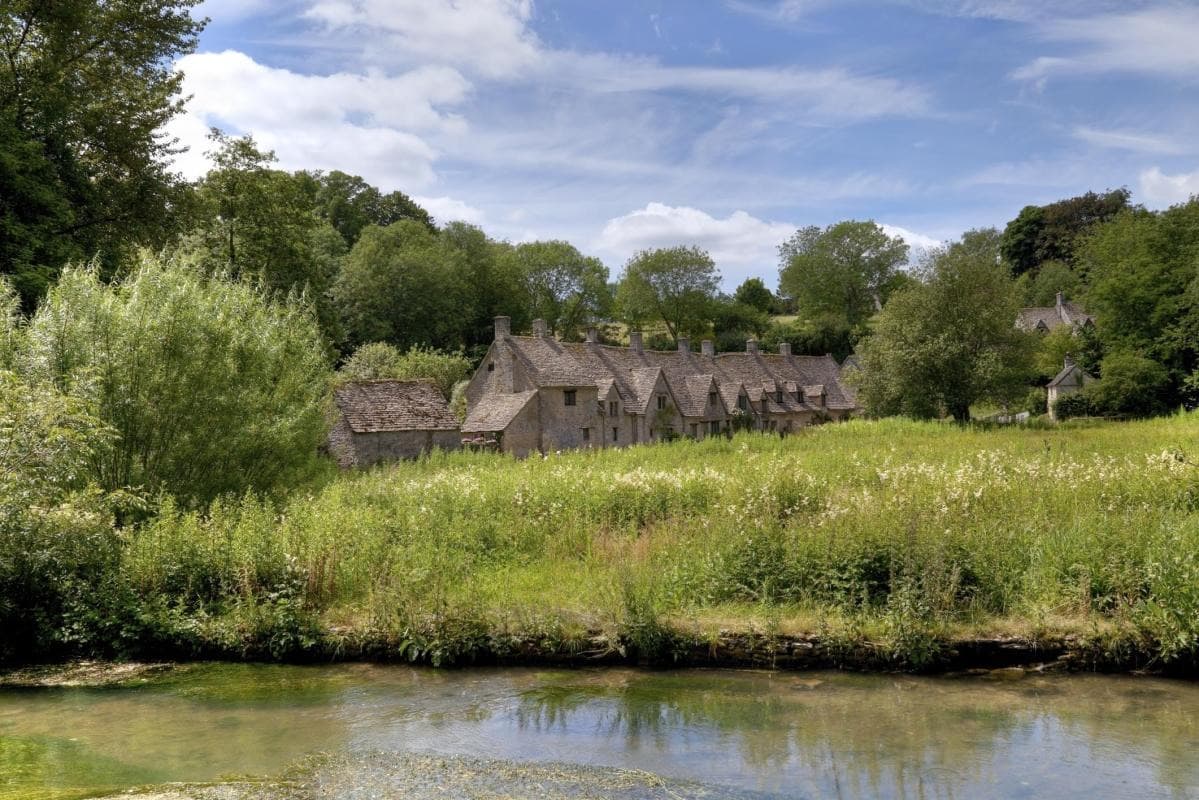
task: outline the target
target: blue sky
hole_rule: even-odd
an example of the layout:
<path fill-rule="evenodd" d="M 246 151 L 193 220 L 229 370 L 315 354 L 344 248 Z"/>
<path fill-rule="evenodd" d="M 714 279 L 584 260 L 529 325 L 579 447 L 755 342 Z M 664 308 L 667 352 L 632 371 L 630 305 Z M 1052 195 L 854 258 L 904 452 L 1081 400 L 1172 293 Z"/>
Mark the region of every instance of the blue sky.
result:
<path fill-rule="evenodd" d="M 614 272 L 639 248 L 694 243 L 711 250 L 729 288 L 752 274 L 777 282 L 776 246 L 798 226 L 871 218 L 922 249 L 974 227 L 1001 226 L 1023 206 L 1125 185 L 1147 207 L 1163 208 L 1199 190 L 1199 3 L 1086 0 L 474 0 L 206 0 L 199 12 L 212 18 L 196 52 L 180 61 L 191 102 L 169 131 L 192 148 L 177 164 L 189 177 L 204 173 L 207 127 L 252 134 L 290 169 L 340 169 L 416 197 L 441 221 L 463 219 L 509 241 L 562 237 L 604 260 Z"/>

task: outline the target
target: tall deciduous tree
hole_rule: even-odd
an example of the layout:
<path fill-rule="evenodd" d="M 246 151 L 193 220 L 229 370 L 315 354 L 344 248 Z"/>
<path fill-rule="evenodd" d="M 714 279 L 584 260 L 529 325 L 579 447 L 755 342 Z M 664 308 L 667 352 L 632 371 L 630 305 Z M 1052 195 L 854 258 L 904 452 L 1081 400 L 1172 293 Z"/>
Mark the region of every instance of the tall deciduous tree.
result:
<path fill-rule="evenodd" d="M 516 245 L 507 254 L 509 274 L 519 276 L 525 299 L 524 305 L 530 317 L 544 319 L 551 332 L 565 336 L 572 336 L 594 319 L 608 311 L 612 299 L 607 284 L 608 270 L 599 259 L 583 255 L 577 248 L 565 241 L 536 241 Z"/>
<path fill-rule="evenodd" d="M 318 214 L 332 225 L 343 238 L 347 249 L 353 246 L 366 225 L 386 226 L 403 219 L 413 219 L 427 226 L 431 231 L 435 230 L 432 218 L 426 210 L 402 192 L 395 191 L 385 194 L 359 176 L 335 170 L 327 173 L 317 172 L 301 172 L 295 176 L 307 185 Z"/>
<path fill-rule="evenodd" d="M 99 418 L 119 435 L 112 446 L 97 456 L 94 467 L 99 484 L 109 489 L 137 486 L 165 490 L 185 500 L 203 503 L 222 493 L 274 489 L 293 481 L 311 465 L 325 432 L 324 408 L 330 374 L 317 324 L 308 307 L 290 299 L 272 299 L 247 284 L 206 277 L 193 265 L 145 257 L 129 276 L 112 286 L 101 283 L 94 269 L 68 269 L 29 323 L 18 359 L 27 375 L 89 400 Z"/>
<path fill-rule="evenodd" d="M 764 313 L 769 314 L 776 303 L 777 299 L 760 278 L 747 278 L 736 290 L 733 296 L 733 301 L 750 306 Z"/>
<path fill-rule="evenodd" d="M 617 291 L 617 304 L 626 322 L 638 327 L 652 321 L 664 323 L 670 336 L 676 342 L 681 335 L 701 333 L 710 325 L 718 293 L 720 276 L 712 257 L 705 251 L 693 245 L 642 251 L 635 254 L 625 266 Z"/>
<path fill-rule="evenodd" d="M 352 345 L 381 341 L 404 349 L 417 344 L 455 350 L 464 344 L 464 331 L 468 322 L 463 313 L 467 291 L 462 253 L 448 241 L 416 220 L 402 220 L 386 227 L 367 226 L 345 260 L 331 292 Z"/>
<path fill-rule="evenodd" d="M 1016 276 L 1035 270 L 1046 262 L 1054 261 L 1074 264 L 1076 245 L 1090 228 L 1113 217 L 1129 207 L 1130 192 L 1123 188 L 1099 194 L 1091 192 L 1043 206 L 1027 206 L 1006 226 L 1001 239 L 1001 253 Z"/>
<path fill-rule="evenodd" d="M 981 400 L 1012 402 L 1023 394 L 1032 371 L 1033 335 L 1015 328 L 1018 300 L 1015 285 L 998 255 L 999 235 L 993 230 L 967 232 L 960 241 L 933 254 L 921 282 L 896 292 L 876 319 L 873 334 L 857 345 L 862 365 L 860 396 L 872 414 L 903 413 L 918 417 L 932 417 L 943 411 L 961 423 L 970 419 L 970 405 Z"/>
<path fill-rule="evenodd" d="M 171 229 L 171 213 L 187 189 L 172 173 L 168 164 L 176 144 L 161 134 L 162 126 L 182 111 L 181 75 L 173 70 L 172 61 L 194 48 L 202 25 L 189 14 L 199 0 L 152 0 L 109 2 L 98 0 L 11 0 L 0 6 L 0 197 L 0 273 L 10 274 L 28 309 L 69 258 L 100 256 L 105 271 L 112 272 L 130 243 L 162 245 Z"/>
<path fill-rule="evenodd" d="M 800 229 L 780 247 L 780 292 L 796 299 L 799 312 L 809 317 L 830 314 L 840 315 L 851 326 L 857 325 L 878 311 L 896 285 L 901 267 L 907 260 L 909 247 L 900 237 L 890 237 L 873 221 L 844 221 L 822 229 L 812 226 Z"/>

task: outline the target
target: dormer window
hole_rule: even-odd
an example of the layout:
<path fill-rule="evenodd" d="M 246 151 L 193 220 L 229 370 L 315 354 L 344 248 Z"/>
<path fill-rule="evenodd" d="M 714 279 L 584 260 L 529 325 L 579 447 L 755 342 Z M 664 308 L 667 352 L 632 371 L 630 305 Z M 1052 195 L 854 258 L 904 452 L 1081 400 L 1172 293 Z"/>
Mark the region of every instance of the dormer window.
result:
<path fill-rule="evenodd" d="M 779 389 L 776 393 L 776 403 L 781 404 L 783 403 L 783 391 Z"/>
<path fill-rule="evenodd" d="M 490 372 L 494 372 L 495 368 L 495 363 L 493 362 L 489 362 L 487 367 L 487 371 Z"/>
<path fill-rule="evenodd" d="M 709 406 L 714 406 L 718 404 L 718 392 L 710 392 L 708 398 L 708 402 Z"/>
<path fill-rule="evenodd" d="M 744 412 L 748 410 L 748 403 L 746 395 L 740 395 L 738 398 L 737 405 L 738 409 Z"/>
<path fill-rule="evenodd" d="M 666 401 L 667 399 L 665 395 L 657 395 L 657 406 L 658 410 L 662 410 L 666 409 Z"/>
<path fill-rule="evenodd" d="M 609 416 L 617 416 L 619 413 L 619 401 L 609 401 L 608 406 Z"/>
<path fill-rule="evenodd" d="M 565 406 L 576 406 L 577 402 L 577 394 L 576 390 L 564 390 L 564 400 Z"/>

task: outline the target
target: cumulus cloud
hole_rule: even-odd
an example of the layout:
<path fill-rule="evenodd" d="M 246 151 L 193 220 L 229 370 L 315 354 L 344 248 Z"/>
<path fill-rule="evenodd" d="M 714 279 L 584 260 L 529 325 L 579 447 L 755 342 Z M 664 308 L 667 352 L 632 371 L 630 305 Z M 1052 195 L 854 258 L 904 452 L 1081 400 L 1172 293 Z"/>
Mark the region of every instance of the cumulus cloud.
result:
<path fill-rule="evenodd" d="M 1160 208 L 1188 201 L 1192 196 L 1199 195 L 1199 171 L 1171 175 L 1163 173 L 1157 166 L 1140 173 L 1141 196 L 1148 206 Z"/>
<path fill-rule="evenodd" d="M 387 188 L 428 186 L 434 179 L 432 164 L 438 153 L 424 138 L 428 134 L 459 131 L 465 126 L 461 118 L 442 109 L 462 102 L 470 86 L 453 68 L 432 66 L 389 77 L 379 73 L 308 75 L 262 65 L 239 51 L 187 55 L 177 63 L 184 76 L 183 93 L 192 95 L 186 114 L 172 123 L 167 132 L 192 149 L 175 166 L 192 178 L 208 168 L 202 154 L 209 144 L 203 139 L 209 127 L 220 127 L 234 133 L 252 133 L 261 145 L 276 152 L 283 168 L 336 169 L 369 176 Z"/>
<path fill-rule="evenodd" d="M 878 224 L 888 236 L 901 238 L 909 245 L 909 263 L 916 264 L 929 252 L 943 245 L 943 241 L 934 238 L 899 226 L 882 223 Z"/>
<path fill-rule="evenodd" d="M 487 220 L 483 211 L 460 200 L 446 196 L 436 197 L 416 196 L 412 199 L 428 211 L 439 225 L 449 222 L 459 221 L 475 225 L 482 225 Z"/>

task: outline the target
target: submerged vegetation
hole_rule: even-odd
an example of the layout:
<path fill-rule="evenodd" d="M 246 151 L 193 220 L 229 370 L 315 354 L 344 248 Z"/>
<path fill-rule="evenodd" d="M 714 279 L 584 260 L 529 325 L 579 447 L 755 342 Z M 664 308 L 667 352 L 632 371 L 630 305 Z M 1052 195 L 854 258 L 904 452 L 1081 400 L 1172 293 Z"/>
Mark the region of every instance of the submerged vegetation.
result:
<path fill-rule="evenodd" d="M 648 448 L 570 453 L 517 462 L 497 455 L 456 453 L 344 476 L 278 503 L 252 496 L 221 499 L 202 512 L 166 502 L 139 527 L 118 530 L 120 549 L 91 607 L 80 600 L 66 611 L 75 649 L 133 654 L 298 658 L 358 657 L 399 658 L 449 665 L 479 658 L 569 655 L 604 647 L 666 664 L 680 648 L 732 630 L 775 636 L 814 633 L 843 664 L 912 668 L 935 667 L 955 636 L 1079 637 L 1111 664 L 1192 664 L 1199 647 L 1199 472 L 1195 452 L 1199 415 L 1183 414 L 1139 423 L 1071 425 L 1056 429 L 987 429 L 893 420 L 821 427 L 784 440 L 755 434 Z M 104 623 L 89 635 L 89 618 Z"/>

